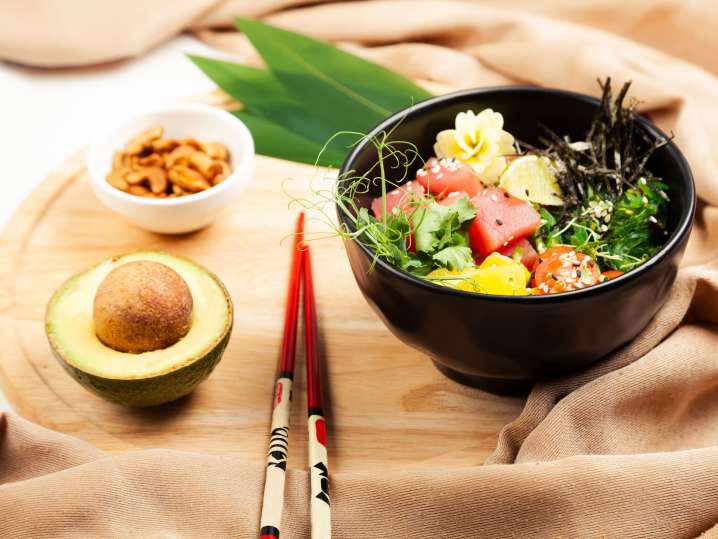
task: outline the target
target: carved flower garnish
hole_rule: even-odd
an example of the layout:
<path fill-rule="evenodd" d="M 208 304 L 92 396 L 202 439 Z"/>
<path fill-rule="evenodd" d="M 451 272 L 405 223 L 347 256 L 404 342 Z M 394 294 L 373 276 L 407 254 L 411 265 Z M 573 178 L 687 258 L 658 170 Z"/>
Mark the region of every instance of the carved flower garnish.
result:
<path fill-rule="evenodd" d="M 470 165 L 476 172 L 484 184 L 495 184 L 507 164 L 505 156 L 514 152 L 513 146 L 514 138 L 511 134 L 503 130 L 503 115 L 490 109 L 484 109 L 478 115 L 470 110 L 466 112 L 460 112 L 455 119 L 455 129 L 447 129 L 438 133 L 434 147 L 437 158 L 453 158 Z"/>

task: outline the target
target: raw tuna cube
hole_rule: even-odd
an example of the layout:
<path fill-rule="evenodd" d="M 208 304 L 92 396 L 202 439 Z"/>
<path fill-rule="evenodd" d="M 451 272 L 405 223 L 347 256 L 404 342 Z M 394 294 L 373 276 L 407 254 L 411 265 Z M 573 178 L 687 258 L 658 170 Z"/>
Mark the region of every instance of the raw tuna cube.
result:
<path fill-rule="evenodd" d="M 424 167 L 417 172 L 416 180 L 431 194 L 438 196 L 454 192 L 466 192 L 471 198 L 484 188 L 478 176 L 470 166 L 453 159 L 445 158 L 440 160 L 434 157 L 428 160 Z"/>
<path fill-rule="evenodd" d="M 531 204 L 513 197 L 501 188 L 492 187 L 482 191 L 471 199 L 477 210 L 477 215 L 469 230 L 469 236 L 472 249 L 477 255 L 485 256 L 504 247 L 521 238 L 529 237 L 538 227 L 540 223 L 540 216 Z"/>
<path fill-rule="evenodd" d="M 447 194 L 445 198 L 440 201 L 439 200 L 439 204 L 447 206 L 452 206 L 462 198 L 467 197 L 465 198 L 470 198 L 467 192 L 459 191 L 455 191 Z"/>
<path fill-rule="evenodd" d="M 425 189 L 421 184 L 414 181 L 410 181 L 405 184 L 398 187 L 391 191 L 387 192 L 386 201 L 387 212 L 391 214 L 394 207 L 398 207 L 403 211 L 413 208 L 418 199 L 425 194 Z M 382 197 L 376 197 L 371 204 L 371 209 L 378 221 L 382 219 Z"/>
<path fill-rule="evenodd" d="M 520 261 L 527 269 L 532 270 L 539 258 L 538 254 L 531 243 L 526 238 L 522 238 L 517 241 L 511 243 L 507 246 L 499 249 L 498 253 L 508 257 L 513 258 L 514 254 L 517 249 L 521 249 L 522 252 Z"/>

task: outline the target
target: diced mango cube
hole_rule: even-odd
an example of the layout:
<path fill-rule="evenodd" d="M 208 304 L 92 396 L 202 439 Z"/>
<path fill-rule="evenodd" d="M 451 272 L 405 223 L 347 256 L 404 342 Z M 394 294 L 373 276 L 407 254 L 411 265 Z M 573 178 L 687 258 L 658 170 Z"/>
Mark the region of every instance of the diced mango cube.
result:
<path fill-rule="evenodd" d="M 488 294 L 505 295 L 527 295 L 526 282 L 523 273 L 520 269 L 506 266 L 493 266 L 486 268 L 476 270 L 472 278 L 464 281 L 460 281 L 457 287 L 462 290 L 470 291 Z"/>
<path fill-rule="evenodd" d="M 467 267 L 460 271 L 456 270 L 450 270 L 446 268 L 441 268 L 431 271 L 426 277 L 427 279 L 436 284 L 453 288 L 459 288 L 460 284 L 465 282 L 471 279 L 473 275 L 478 269 L 474 267 Z"/>
<path fill-rule="evenodd" d="M 518 261 L 512 258 L 502 255 L 497 252 L 489 254 L 479 267 L 481 269 L 492 267 L 516 267 L 522 270 L 525 280 L 524 286 L 527 284 L 530 278 L 530 273 L 526 267 Z"/>
<path fill-rule="evenodd" d="M 500 295 L 528 295 L 527 287 L 530 277 L 530 273 L 522 264 L 508 257 L 493 252 L 482 263 L 478 268 L 472 267 L 459 271 L 443 268 L 432 271 L 426 278 L 437 284 L 469 292 Z"/>

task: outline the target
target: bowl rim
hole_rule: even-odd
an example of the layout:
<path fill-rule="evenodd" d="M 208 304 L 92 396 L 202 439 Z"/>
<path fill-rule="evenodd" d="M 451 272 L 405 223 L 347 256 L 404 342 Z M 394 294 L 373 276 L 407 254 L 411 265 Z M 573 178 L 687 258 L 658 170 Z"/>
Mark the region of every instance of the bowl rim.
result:
<path fill-rule="evenodd" d="M 218 195 L 229 190 L 239 182 L 250 166 L 255 154 L 254 140 L 247 126 L 238 118 L 227 111 L 202 103 L 180 103 L 174 105 L 154 108 L 135 115 L 130 118 L 107 129 L 94 139 L 87 150 L 86 159 L 87 168 L 93 185 L 109 196 L 140 206 L 153 207 L 172 207 L 189 205 Z M 156 198 L 142 197 L 124 192 L 110 185 L 100 173 L 99 169 L 101 160 L 100 154 L 108 139 L 117 132 L 125 129 L 132 124 L 148 117 L 160 114 L 171 114 L 179 112 L 192 112 L 202 114 L 212 118 L 215 123 L 223 123 L 235 130 L 239 140 L 239 145 L 247 149 L 238 161 L 229 176 L 217 185 L 203 191 L 175 198 Z"/>
<path fill-rule="evenodd" d="M 639 114 L 634 114 L 636 122 L 652 136 L 665 138 L 668 142 L 665 146 L 676 161 L 686 181 L 689 207 L 666 242 L 655 255 L 639 266 L 613 279 L 582 289 L 553 294 L 520 296 L 512 295 L 486 294 L 459 290 L 439 285 L 408 273 L 378 258 L 375 259 L 376 266 L 387 272 L 416 286 L 432 291 L 449 295 L 484 301 L 511 302 L 525 304 L 558 303 L 608 292 L 620 286 L 634 281 L 659 264 L 679 247 L 692 228 L 697 203 L 695 184 L 691 169 L 685 157 L 673 140 L 647 118 Z M 509 92 L 518 94 L 539 93 L 557 96 L 567 100 L 599 105 L 600 101 L 598 98 L 577 92 L 556 88 L 525 85 L 503 85 L 463 90 L 433 97 L 417 103 L 393 114 L 381 122 L 356 144 L 344 160 L 338 172 L 339 179 L 350 169 L 349 167 L 373 137 L 391 127 L 405 116 L 419 114 L 425 110 L 446 104 L 452 101 L 471 96 Z M 353 231 L 352 224 L 337 205 L 336 210 L 341 224 Z M 374 260 L 375 253 L 368 247 L 352 238 L 346 241 L 352 241 L 368 256 Z"/>

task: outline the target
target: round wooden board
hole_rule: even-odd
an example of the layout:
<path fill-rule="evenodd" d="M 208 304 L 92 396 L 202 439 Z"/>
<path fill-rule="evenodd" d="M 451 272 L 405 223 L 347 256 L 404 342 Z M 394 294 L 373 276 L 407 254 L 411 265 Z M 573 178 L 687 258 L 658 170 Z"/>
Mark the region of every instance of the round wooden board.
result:
<path fill-rule="evenodd" d="M 286 178 L 297 178 L 290 186 L 299 195 L 315 173 L 312 168 L 259 156 L 254 180 L 230 211 L 212 226 L 193 234 L 176 237 L 156 235 L 129 225 L 99 204 L 91 192 L 82 154 L 78 154 L 58 169 L 20 206 L 0 240 L 0 338 L 4 348 L 0 358 L 0 384 L 14 408 L 24 417 L 55 430 L 77 436 L 104 449 L 114 451 L 162 447 L 230 455 L 256 461 L 264 460 L 283 314 L 290 242 L 281 242 L 293 229 L 296 212 L 290 209 L 282 185 Z M 53 291 L 71 275 L 108 256 L 137 248 L 162 249 L 188 256 L 214 271 L 225 282 L 235 302 L 236 316 L 233 334 L 224 358 L 212 375 L 192 395 L 170 405 L 136 411 L 111 404 L 88 392 L 65 373 L 50 352 L 43 329 L 44 308 Z M 339 238 L 313 242 L 318 314 L 328 380 L 326 386 L 332 471 L 420 468 L 429 465 L 450 467 L 481 463 L 493 449 L 499 429 L 519 413 L 522 400 L 496 396 L 461 386 L 441 376 L 426 357 L 402 344 L 392 336 L 363 299 L 355 283 Z M 302 344 L 298 344 L 298 368 L 291 437 L 290 466 L 303 469 L 306 457 L 306 422 Z"/>

